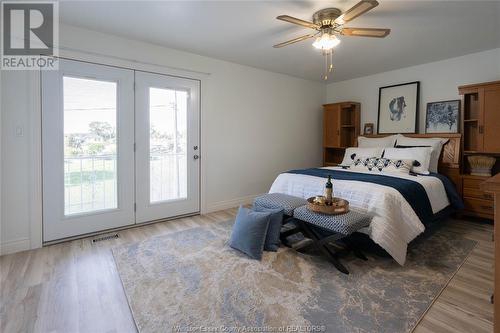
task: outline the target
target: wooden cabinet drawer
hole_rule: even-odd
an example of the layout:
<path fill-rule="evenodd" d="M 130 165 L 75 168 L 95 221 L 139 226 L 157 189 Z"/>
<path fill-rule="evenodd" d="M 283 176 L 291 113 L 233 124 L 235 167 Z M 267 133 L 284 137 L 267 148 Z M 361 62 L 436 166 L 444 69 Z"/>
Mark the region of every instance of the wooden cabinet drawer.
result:
<path fill-rule="evenodd" d="M 493 214 L 494 212 L 494 205 L 493 201 L 478 199 L 468 198 L 464 198 L 465 209 L 471 211 L 484 214 Z"/>
<path fill-rule="evenodd" d="M 493 195 L 477 189 L 465 187 L 463 189 L 463 197 L 474 198 L 486 200 L 493 201 Z"/>
<path fill-rule="evenodd" d="M 486 180 L 486 178 L 482 179 L 484 178 L 479 179 L 477 178 L 468 178 L 464 177 L 463 180 L 463 187 L 466 188 L 478 189 L 479 191 L 479 184 L 480 184 Z"/>

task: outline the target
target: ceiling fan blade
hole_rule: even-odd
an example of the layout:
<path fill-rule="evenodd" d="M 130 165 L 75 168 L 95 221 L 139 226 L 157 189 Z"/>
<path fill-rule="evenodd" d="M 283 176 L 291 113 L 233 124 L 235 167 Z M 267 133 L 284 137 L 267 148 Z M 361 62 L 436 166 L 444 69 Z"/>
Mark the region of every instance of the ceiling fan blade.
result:
<path fill-rule="evenodd" d="M 303 20 L 293 17 L 286 15 L 281 15 L 277 17 L 275 17 L 279 20 L 285 21 L 290 23 L 299 25 L 305 27 L 313 29 L 317 29 L 321 28 L 317 25 L 311 22 Z"/>
<path fill-rule="evenodd" d="M 342 35 L 351 36 L 372 37 L 383 38 L 390 34 L 390 29 L 368 28 L 343 28 L 341 33 Z"/>
<path fill-rule="evenodd" d="M 289 40 L 285 42 L 280 43 L 273 46 L 275 48 L 279 48 L 295 43 L 311 38 L 315 36 L 317 34 L 310 34 L 306 35 Z"/>
<path fill-rule="evenodd" d="M 380 4 L 375 0 L 362 0 L 351 8 L 345 12 L 336 19 L 335 18 L 335 23 L 340 24 L 344 24 L 374 8 Z"/>

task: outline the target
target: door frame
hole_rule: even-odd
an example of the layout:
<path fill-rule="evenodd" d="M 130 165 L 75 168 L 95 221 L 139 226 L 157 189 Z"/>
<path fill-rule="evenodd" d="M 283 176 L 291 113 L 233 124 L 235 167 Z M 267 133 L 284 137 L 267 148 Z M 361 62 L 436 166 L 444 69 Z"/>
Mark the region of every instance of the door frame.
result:
<path fill-rule="evenodd" d="M 200 162 L 200 214 L 207 213 L 206 191 L 207 187 L 206 166 L 204 151 L 207 140 L 204 128 L 205 119 L 204 110 L 209 107 L 208 91 L 211 85 L 211 73 L 174 67 L 163 64 L 148 63 L 137 59 L 123 58 L 115 56 L 105 55 L 60 47 L 60 54 L 59 58 L 128 69 L 195 80 L 200 82 L 199 114 Z M 34 249 L 47 245 L 72 239 L 85 237 L 95 234 L 103 233 L 104 231 L 63 239 L 53 242 L 43 242 L 43 218 L 42 145 L 41 140 L 42 134 L 41 75 L 40 71 L 32 71 L 26 74 L 31 76 L 31 84 L 28 93 L 30 97 L 30 108 L 32 116 L 30 118 L 29 129 L 32 133 L 30 145 L 31 149 L 30 154 L 32 168 L 30 178 L 30 212 L 29 225 L 30 229 L 29 248 Z M 136 227 L 147 224 L 143 223 L 115 229 L 117 230 Z M 162 221 L 162 220 L 150 222 L 152 223 Z"/>

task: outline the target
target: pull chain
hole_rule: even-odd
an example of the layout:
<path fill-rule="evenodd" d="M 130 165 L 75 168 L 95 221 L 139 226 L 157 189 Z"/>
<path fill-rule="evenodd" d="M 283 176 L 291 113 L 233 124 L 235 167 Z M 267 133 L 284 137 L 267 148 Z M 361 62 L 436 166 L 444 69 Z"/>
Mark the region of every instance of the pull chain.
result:
<path fill-rule="evenodd" d="M 331 50 L 330 53 L 330 59 L 329 72 L 332 72 L 333 70 L 333 50 Z"/>
<path fill-rule="evenodd" d="M 323 55 L 325 59 L 325 67 L 324 78 L 323 78 L 325 81 L 328 80 L 328 56 L 327 51 L 323 51 Z"/>
<path fill-rule="evenodd" d="M 333 50 L 323 50 L 322 55 L 324 56 L 325 60 L 325 69 L 324 73 L 323 78 L 325 81 L 328 80 L 328 74 L 332 72 L 333 70 Z"/>

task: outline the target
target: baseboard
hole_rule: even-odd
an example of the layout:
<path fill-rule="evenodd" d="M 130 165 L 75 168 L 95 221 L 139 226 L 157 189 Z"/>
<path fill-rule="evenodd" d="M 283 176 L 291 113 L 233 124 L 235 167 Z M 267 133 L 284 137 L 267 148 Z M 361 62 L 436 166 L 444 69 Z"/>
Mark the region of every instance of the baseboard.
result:
<path fill-rule="evenodd" d="M 20 238 L 22 239 L 13 240 L 0 243 L 0 255 L 4 255 L 17 252 L 28 250 L 30 249 L 30 239 L 28 238 Z"/>
<path fill-rule="evenodd" d="M 215 203 L 208 203 L 205 208 L 205 210 L 201 213 L 208 213 L 227 209 L 236 207 L 240 205 L 244 205 L 253 203 L 253 200 L 258 196 L 262 194 L 254 194 L 256 195 L 251 195 L 243 197 L 235 198 L 230 200 L 217 202 Z"/>
<path fill-rule="evenodd" d="M 213 203 L 207 203 L 205 210 L 201 213 L 208 213 L 227 209 L 236 207 L 240 205 L 244 205 L 251 204 L 255 198 L 262 194 L 256 194 L 243 197 L 235 198 L 230 200 Z M 10 254 L 11 253 L 18 252 L 30 249 L 30 238 L 20 238 L 22 239 L 13 240 L 0 243 L 0 255 Z"/>

